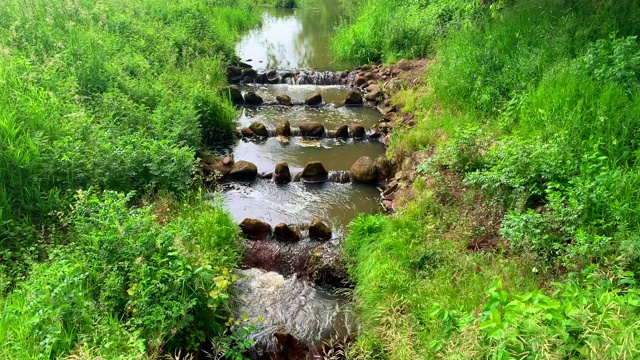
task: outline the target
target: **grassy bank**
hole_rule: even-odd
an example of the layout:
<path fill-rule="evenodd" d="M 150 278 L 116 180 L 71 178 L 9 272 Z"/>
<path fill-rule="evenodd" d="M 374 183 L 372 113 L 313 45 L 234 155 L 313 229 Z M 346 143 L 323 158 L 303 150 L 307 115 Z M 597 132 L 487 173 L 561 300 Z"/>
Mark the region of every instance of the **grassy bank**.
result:
<path fill-rule="evenodd" d="M 396 97 L 398 104 L 416 115 L 417 126 L 395 133 L 390 152 L 400 155 L 422 152 L 433 155 L 418 167 L 419 179 L 411 185 L 414 197 L 407 208 L 389 218 L 365 217 L 355 220 L 346 245 L 356 286 L 355 293 L 366 329 L 354 353 L 393 359 L 428 358 L 637 358 L 640 351 L 638 300 L 638 198 L 637 136 L 639 128 L 638 87 L 640 80 L 639 6 L 634 2 L 581 2 L 540 0 L 494 2 L 490 5 L 467 9 L 462 18 L 449 17 L 444 35 L 427 41 L 430 51 L 415 53 L 411 45 L 396 49 L 371 45 L 366 50 L 377 51 L 379 60 L 433 53 L 435 58 L 422 88 L 406 90 Z M 343 36 L 358 42 L 357 30 L 367 9 L 384 5 L 366 2 L 352 25 L 343 27 Z M 444 6 L 448 2 L 428 2 L 417 12 L 428 17 L 430 8 Z M 405 12 L 386 12 L 369 22 L 406 16 Z M 345 44 L 344 38 L 336 38 L 336 49 Z"/>
<path fill-rule="evenodd" d="M 249 1 L 203 0 L 158 1 L 84 0 L 62 2 L 47 0 L 17 1 L 5 1 L 0 16 L 0 226 L 0 357 L 15 359 L 42 358 L 151 358 L 174 350 L 193 351 L 204 341 L 225 331 L 228 271 L 237 261 L 236 234 L 228 215 L 194 195 L 195 151 L 207 142 L 231 137 L 235 112 L 229 101 L 218 94 L 226 79 L 224 67 L 232 59 L 239 33 L 260 22 L 260 14 Z"/>

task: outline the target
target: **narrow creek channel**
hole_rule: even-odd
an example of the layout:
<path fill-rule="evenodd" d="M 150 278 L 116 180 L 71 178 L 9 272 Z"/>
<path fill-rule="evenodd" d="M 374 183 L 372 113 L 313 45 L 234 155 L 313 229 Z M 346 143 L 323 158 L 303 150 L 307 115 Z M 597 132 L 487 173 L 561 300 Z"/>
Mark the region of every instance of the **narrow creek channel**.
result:
<path fill-rule="evenodd" d="M 227 181 L 222 184 L 223 203 L 237 222 L 254 218 L 273 226 L 284 222 L 301 234 L 300 241 L 281 242 L 270 236 L 257 240 L 247 240 L 236 289 L 238 293 L 235 309 L 237 317 L 246 314 L 253 319 L 262 318 L 251 337 L 256 343 L 251 354 L 252 359 L 270 358 L 284 347 L 301 346 L 305 348 L 299 355 L 303 358 L 312 354 L 328 341 L 353 338 L 358 330 L 348 301 L 339 294 L 346 275 L 342 266 L 335 266 L 346 225 L 360 213 L 374 213 L 380 211 L 380 190 L 375 184 L 363 184 L 350 181 L 349 170 L 356 161 L 365 155 L 373 160 L 385 155 L 385 147 L 378 139 L 328 136 L 309 138 L 295 131 L 302 124 L 312 122 L 321 123 L 330 135 L 341 126 L 361 125 L 367 130 L 383 117 L 377 109 L 365 107 L 347 107 L 342 104 L 352 89 L 337 84 L 343 76 L 338 72 L 354 65 L 331 62 L 328 42 L 340 15 L 340 0 L 318 0 L 299 10 L 265 9 L 263 25 L 247 34 L 238 44 L 237 53 L 241 60 L 259 73 L 278 77 L 273 81 L 239 81 L 238 87 L 245 98 L 248 92 L 257 94 L 263 100 L 262 105 L 241 107 L 241 115 L 236 122 L 239 130 L 258 122 L 268 130 L 270 137 L 244 137 L 229 145 L 211 150 L 217 157 L 231 157 L 235 162 L 246 161 L 255 165 L 260 176 L 249 182 Z M 299 176 L 309 162 L 320 162 L 329 173 L 329 181 L 315 182 L 300 181 Z M 331 235 L 323 240 L 313 239 L 309 225 L 316 216 L 331 229 Z M 293 182 L 276 183 L 272 175 L 277 163 L 288 163 Z M 285 121 L 289 122 L 293 133 L 286 138 L 274 136 L 277 127 Z M 306 106 L 304 100 L 317 93 L 323 97 L 320 106 Z M 294 106 L 277 106 L 279 95 L 289 96 Z M 279 358 L 296 358 L 291 349 Z"/>

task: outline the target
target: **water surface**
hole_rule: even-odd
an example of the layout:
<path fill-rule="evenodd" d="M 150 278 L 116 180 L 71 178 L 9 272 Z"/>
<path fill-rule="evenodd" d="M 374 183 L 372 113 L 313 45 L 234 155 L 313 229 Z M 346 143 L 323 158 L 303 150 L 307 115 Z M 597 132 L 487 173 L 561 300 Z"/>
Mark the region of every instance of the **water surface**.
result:
<path fill-rule="evenodd" d="M 244 36 L 237 46 L 237 53 L 242 59 L 257 69 L 285 69 L 314 68 L 320 70 L 344 70 L 353 67 L 353 64 L 332 61 L 329 42 L 340 19 L 342 12 L 340 0 L 323 0 L 319 1 L 307 1 L 300 9 L 265 9 L 262 27 L 255 29 Z"/>

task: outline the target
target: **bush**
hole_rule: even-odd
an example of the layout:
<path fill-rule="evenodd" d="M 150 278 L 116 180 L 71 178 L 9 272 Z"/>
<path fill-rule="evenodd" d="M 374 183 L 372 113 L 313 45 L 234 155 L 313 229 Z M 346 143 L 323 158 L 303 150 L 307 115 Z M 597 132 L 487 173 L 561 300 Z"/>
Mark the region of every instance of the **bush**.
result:
<path fill-rule="evenodd" d="M 75 242 L 53 253 L 51 262 L 35 266 L 27 281 L 23 282 L 4 300 L 0 324 L 0 353 L 13 358 L 55 358 L 69 353 L 78 347 L 87 347 L 101 356 L 127 355 L 132 357 L 180 348 L 194 350 L 207 339 L 224 332 L 228 300 L 228 288 L 233 279 L 228 270 L 237 262 L 236 228 L 226 213 L 217 208 L 195 203 L 195 209 L 185 213 L 180 219 L 163 226 L 158 224 L 151 207 L 130 209 L 128 204 L 132 196 L 109 192 L 99 195 L 92 192 L 78 192 L 72 214 L 67 218 L 71 236 L 77 237 Z"/>

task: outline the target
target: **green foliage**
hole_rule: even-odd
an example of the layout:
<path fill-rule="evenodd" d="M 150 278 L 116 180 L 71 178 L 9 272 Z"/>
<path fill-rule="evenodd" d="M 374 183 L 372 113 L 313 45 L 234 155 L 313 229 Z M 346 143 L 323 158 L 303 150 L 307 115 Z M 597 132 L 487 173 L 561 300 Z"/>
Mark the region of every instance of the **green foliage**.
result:
<path fill-rule="evenodd" d="M 65 221 L 69 227 L 69 235 L 76 237 L 75 242 L 51 254 L 51 262 L 35 266 L 27 280 L 19 284 L 3 303 L 0 321 L 0 353 L 12 358 L 55 358 L 69 353 L 79 346 L 94 349 L 98 354 L 109 357 L 124 354 L 133 357 L 179 348 L 193 351 L 211 335 L 221 331 L 227 310 L 229 286 L 235 277 L 228 272 L 238 259 L 235 228 L 228 216 L 216 207 L 193 203 L 200 213 L 191 211 L 165 226 L 158 225 L 150 207 L 130 209 L 128 203 L 133 196 L 107 192 L 99 196 L 91 192 L 79 192 L 71 214 Z"/>
<path fill-rule="evenodd" d="M 333 43 L 333 48 L 337 58 L 353 60 L 363 63 L 374 61 L 391 61 L 406 57 L 412 58 L 429 55 L 433 52 L 434 44 L 451 30 L 462 26 L 464 20 L 477 10 L 474 2 L 465 0 L 429 1 L 403 1 L 394 0 L 385 2 L 375 1 L 363 1 L 347 2 L 346 6 L 353 7 L 347 10 L 355 13 L 351 22 L 344 23 L 338 30 Z"/>

